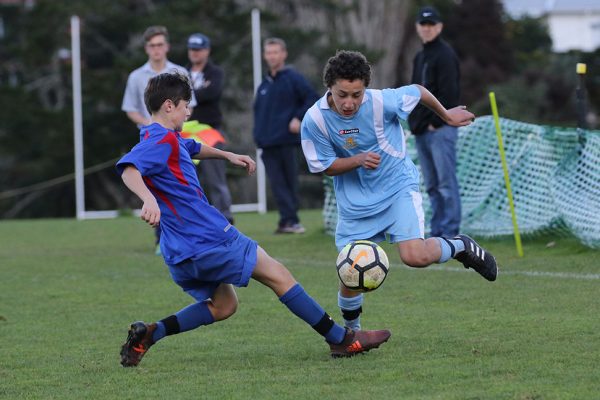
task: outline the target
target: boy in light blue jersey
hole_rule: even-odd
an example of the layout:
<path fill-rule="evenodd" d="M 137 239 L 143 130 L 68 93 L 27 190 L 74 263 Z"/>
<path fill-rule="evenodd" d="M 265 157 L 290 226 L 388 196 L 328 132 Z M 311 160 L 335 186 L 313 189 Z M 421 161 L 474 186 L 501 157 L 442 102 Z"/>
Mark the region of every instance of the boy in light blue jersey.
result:
<path fill-rule="evenodd" d="M 209 204 L 200 185 L 192 159 L 224 159 L 253 173 L 256 165 L 250 157 L 220 150 L 181 137 L 180 133 L 183 123 L 190 115 L 189 103 L 192 91 L 187 75 L 164 73 L 150 79 L 144 95 L 145 104 L 152 116 L 152 123 L 141 128 L 140 142 L 116 164 L 126 186 L 143 201 L 141 218 L 152 226 L 160 226 L 160 244 L 163 256 L 173 280 L 187 293 L 195 299 L 194 303 L 155 323 L 134 322 L 130 327 L 127 338 L 121 349 L 121 364 L 125 367 L 137 366 L 150 347 L 167 336 L 184 332 L 228 318 L 237 310 L 238 300 L 233 286 L 244 287 L 253 278 L 271 289 L 288 309 L 325 338 L 332 357 L 347 357 L 376 348 L 389 339 L 391 333 L 386 330 L 356 332 L 336 324 L 316 301 L 312 299 L 284 266 L 270 256 L 252 240 L 241 233 L 215 208 Z"/>
<path fill-rule="evenodd" d="M 497 266 L 494 257 L 466 235 L 459 235 L 452 239 L 440 238 L 424 238 L 424 216 L 419 188 L 419 173 L 410 158 L 406 156 L 406 143 L 400 120 L 405 120 L 419 102 L 428 107 L 448 124 L 454 126 L 465 126 L 472 122 L 474 115 L 461 106 L 446 110 L 428 90 L 417 84 L 394 89 L 375 90 L 367 89 L 371 76 L 371 68 L 363 54 L 351 51 L 338 51 L 336 55 L 330 58 L 324 70 L 324 84 L 329 91 L 307 111 L 301 126 L 302 147 L 311 173 L 323 172 L 333 177 L 338 211 L 338 222 L 335 239 L 338 250 L 354 240 L 368 240 L 380 242 L 386 239 L 396 244 L 402 261 L 408 266 L 422 268 L 436 262 L 442 263 L 454 258 L 476 271 L 491 282 L 497 278 Z M 360 330 L 360 315 L 362 311 L 363 295 L 348 289 L 341 284 L 337 299 L 347 327 Z"/>

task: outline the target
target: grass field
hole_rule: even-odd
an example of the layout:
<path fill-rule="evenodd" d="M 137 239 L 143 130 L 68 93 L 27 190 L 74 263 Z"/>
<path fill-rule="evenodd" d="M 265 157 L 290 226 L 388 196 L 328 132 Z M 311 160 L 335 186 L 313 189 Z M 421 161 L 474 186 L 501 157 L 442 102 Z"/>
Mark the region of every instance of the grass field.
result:
<path fill-rule="evenodd" d="M 482 241 L 496 256 L 502 268 L 498 282 L 490 283 L 454 262 L 420 271 L 402 267 L 393 248 L 385 246 L 393 266 L 383 288 L 366 295 L 363 318 L 364 328 L 389 328 L 394 335 L 382 348 L 351 359 L 330 360 L 326 344 L 315 332 L 287 311 L 271 291 L 255 282 L 239 290 L 240 308 L 230 320 L 165 339 L 152 348 L 138 368 L 124 369 L 119 364 L 119 351 L 129 323 L 137 319 L 152 321 L 166 317 L 192 301 L 171 280 L 161 259 L 153 255 L 151 230 L 135 217 L 125 217 L 114 220 L 77 221 L 71 220 L 0 221 L 0 398 L 13 399 L 157 399 L 508 399 L 600 399 L 600 251 L 588 249 L 569 238 L 524 238 L 525 258 L 518 258 L 511 238 Z M 336 299 L 335 249 L 332 238 L 321 232 L 320 211 L 305 211 L 300 214 L 309 232 L 296 236 L 273 236 L 276 215 L 237 214 L 238 228 L 257 240 L 268 252 L 285 263 L 312 296 L 339 321 Z"/>

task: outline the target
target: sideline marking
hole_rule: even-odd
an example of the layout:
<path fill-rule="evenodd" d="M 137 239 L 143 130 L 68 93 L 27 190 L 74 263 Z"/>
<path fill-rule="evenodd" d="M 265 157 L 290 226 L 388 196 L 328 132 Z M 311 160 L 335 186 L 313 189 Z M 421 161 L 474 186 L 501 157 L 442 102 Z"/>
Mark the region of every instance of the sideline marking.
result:
<path fill-rule="evenodd" d="M 556 272 L 523 270 L 525 271 L 513 270 L 506 270 L 499 267 L 499 278 L 504 275 L 518 275 L 532 277 L 542 277 L 562 279 L 595 280 L 600 280 L 600 274 L 588 273 Z M 397 268 L 402 268 L 411 271 L 426 270 L 454 272 L 469 272 L 476 273 L 475 271 L 471 271 L 463 267 L 432 265 L 426 268 L 412 268 L 402 264 L 390 264 L 390 267 Z M 294 259 L 280 258 L 278 260 L 287 266 L 291 266 L 295 265 L 306 266 L 310 265 L 314 266 L 335 268 L 335 263 L 327 263 L 318 261 L 309 263 L 305 260 L 299 259 Z"/>
<path fill-rule="evenodd" d="M 535 277 L 547 277 L 563 279 L 571 279 L 594 280 L 600 280 L 600 274 L 577 273 L 561 272 L 537 271 L 504 270 L 499 268 L 498 276 L 505 275 L 519 275 Z M 468 272 L 469 270 L 465 268 L 447 266 L 445 267 L 434 265 L 424 269 L 427 269 L 439 271 Z M 404 265 L 400 265 L 405 269 L 409 270 L 413 270 L 416 268 L 411 268 Z"/>

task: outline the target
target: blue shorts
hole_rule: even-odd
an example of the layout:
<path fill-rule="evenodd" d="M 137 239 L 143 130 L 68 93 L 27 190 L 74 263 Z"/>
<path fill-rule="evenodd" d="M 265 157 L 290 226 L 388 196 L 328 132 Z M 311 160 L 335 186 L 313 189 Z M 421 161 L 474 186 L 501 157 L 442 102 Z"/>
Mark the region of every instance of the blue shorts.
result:
<path fill-rule="evenodd" d="M 339 252 L 347 243 L 358 240 L 369 240 L 378 243 L 387 239 L 391 243 L 395 243 L 424 237 L 424 214 L 422 204 L 422 197 L 418 185 L 411 185 L 399 193 L 393 203 L 388 208 L 377 214 L 363 218 L 355 219 L 347 219 L 338 218 L 335 240 Z"/>
<path fill-rule="evenodd" d="M 200 302 L 212 297 L 216 288 L 222 283 L 227 283 L 239 287 L 247 286 L 257 262 L 257 243 L 238 231 L 233 238 L 209 250 L 174 265 L 168 265 L 172 279 L 187 293 Z"/>

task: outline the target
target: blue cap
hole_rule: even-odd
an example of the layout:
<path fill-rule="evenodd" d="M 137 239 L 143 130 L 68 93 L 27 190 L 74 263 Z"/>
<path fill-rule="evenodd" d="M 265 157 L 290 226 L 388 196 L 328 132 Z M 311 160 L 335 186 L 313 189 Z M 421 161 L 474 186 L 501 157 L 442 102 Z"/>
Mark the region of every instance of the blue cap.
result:
<path fill-rule="evenodd" d="M 203 49 L 210 48 L 210 40 L 206 35 L 199 33 L 194 33 L 188 38 L 187 45 L 188 49 Z"/>

